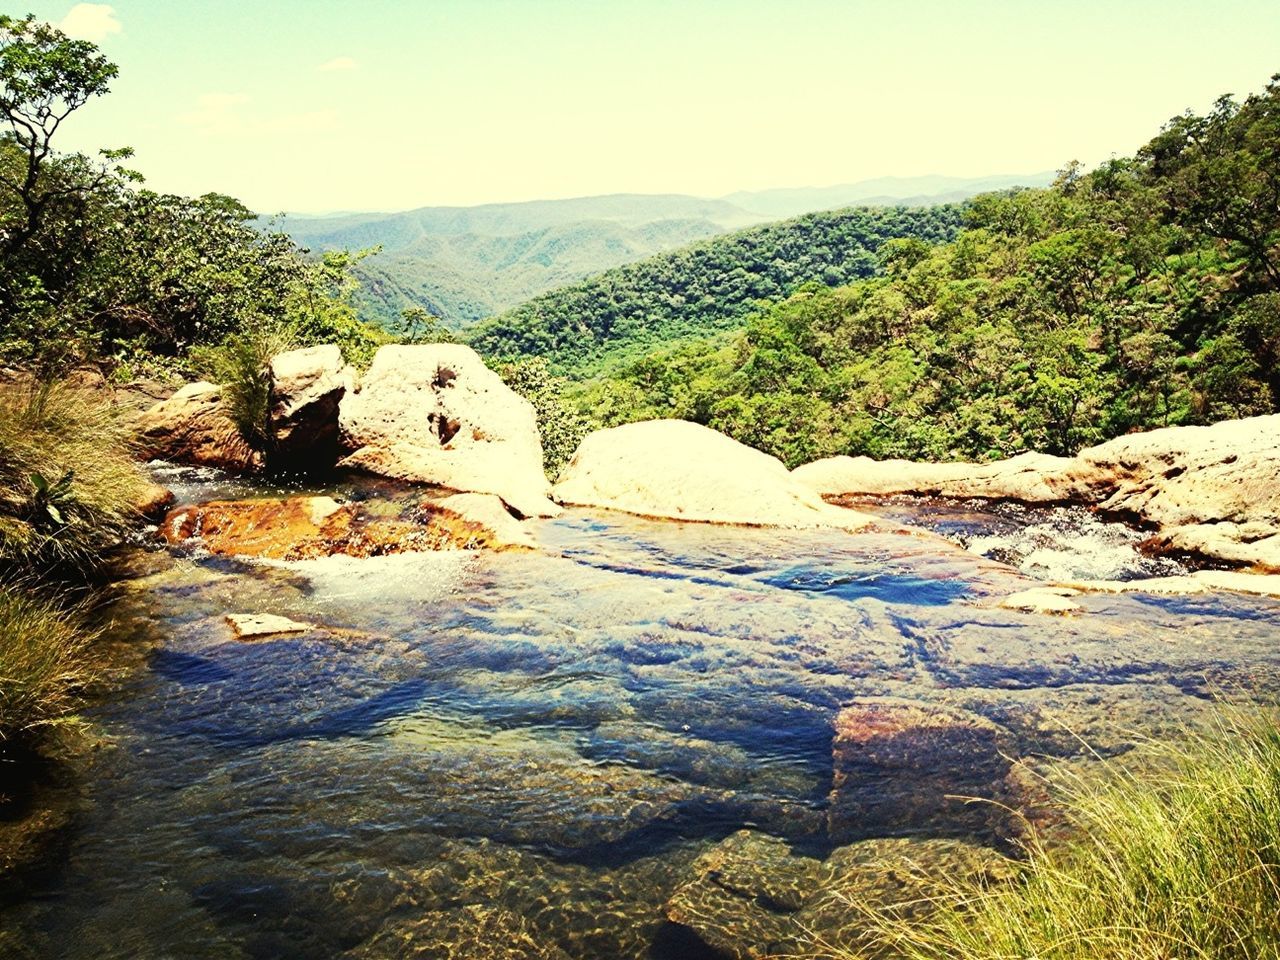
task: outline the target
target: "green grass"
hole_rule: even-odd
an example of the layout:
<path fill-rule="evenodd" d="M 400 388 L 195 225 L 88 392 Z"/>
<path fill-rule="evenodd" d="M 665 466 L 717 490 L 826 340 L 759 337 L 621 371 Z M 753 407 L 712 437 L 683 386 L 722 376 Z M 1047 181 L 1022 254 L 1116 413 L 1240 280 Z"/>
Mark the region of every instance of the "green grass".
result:
<path fill-rule="evenodd" d="M 94 635 L 85 628 L 78 613 L 60 604 L 38 598 L 22 586 L 0 585 L 0 742 L 30 738 L 52 725 L 65 721 L 75 708 L 79 691 L 92 677 L 87 652 Z"/>
<path fill-rule="evenodd" d="M 1179 744 L 1154 746 L 1152 772 L 1140 774 L 1112 769 L 1098 781 L 1075 776 L 1053 785 L 1062 793 L 1070 840 L 1053 844 L 1034 834 L 1011 882 L 948 883 L 926 919 L 905 920 L 902 913 L 854 903 L 874 931 L 879 952 L 854 956 L 898 956 L 911 960 L 1261 960 L 1280 958 L 1280 729 L 1275 715 L 1228 710 L 1217 729 Z"/>
<path fill-rule="evenodd" d="M 43 574 L 71 569 L 82 571 L 98 566 L 104 551 L 117 542 L 137 519 L 136 508 L 148 482 L 132 458 L 132 430 L 119 409 L 97 391 L 64 385 L 31 383 L 0 384 L 0 570 Z"/>
<path fill-rule="evenodd" d="M 232 337 L 217 346 L 192 350 L 192 360 L 202 375 L 222 386 L 222 397 L 229 416 L 247 442 L 257 450 L 269 448 L 272 439 L 269 427 L 270 395 L 271 386 L 269 364 L 273 357 L 297 346 L 296 336 L 286 328 L 265 324 Z"/>

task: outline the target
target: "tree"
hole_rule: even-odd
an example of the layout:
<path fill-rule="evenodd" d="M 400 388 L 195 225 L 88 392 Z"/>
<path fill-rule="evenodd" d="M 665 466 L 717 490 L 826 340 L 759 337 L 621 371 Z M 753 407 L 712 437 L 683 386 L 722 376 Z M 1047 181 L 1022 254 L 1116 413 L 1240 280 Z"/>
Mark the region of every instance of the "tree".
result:
<path fill-rule="evenodd" d="M 56 28 L 29 15 L 22 20 L 0 15 L 0 115 L 10 128 L 10 136 L 24 154 L 25 164 L 16 174 L 0 173 L 0 184 L 16 193 L 24 212 L 17 222 L 3 226 L 0 248 L 9 257 L 21 250 L 35 235 L 50 205 L 61 198 L 97 189 L 114 173 L 114 163 L 131 155 L 128 150 L 103 150 L 103 168 L 89 181 L 48 185 L 43 175 L 52 151 L 51 142 L 64 120 L 91 99 L 108 92 L 110 82 L 118 75 L 118 68 L 98 52 L 98 48 L 88 41 L 72 40 Z"/>

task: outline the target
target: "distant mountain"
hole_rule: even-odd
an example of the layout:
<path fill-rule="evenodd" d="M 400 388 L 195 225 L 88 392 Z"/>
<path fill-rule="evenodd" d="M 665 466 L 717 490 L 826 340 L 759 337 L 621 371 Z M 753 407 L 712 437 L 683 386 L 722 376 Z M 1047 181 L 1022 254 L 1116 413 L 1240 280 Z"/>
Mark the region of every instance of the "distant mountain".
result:
<path fill-rule="evenodd" d="M 286 216 L 282 227 L 299 243 L 314 250 L 382 247 L 381 253 L 362 262 L 357 269 L 362 285 L 356 300 L 363 316 L 395 330 L 402 311 L 411 306 L 423 306 L 459 330 L 547 292 L 609 269 L 717 235 L 772 220 L 853 205 L 918 206 L 957 201 L 983 191 L 1049 182 L 1050 174 L 977 178 L 929 177 L 879 179 L 821 189 L 802 188 L 737 193 L 715 200 L 689 196 L 624 194 L 467 207 L 429 207 L 398 213 L 355 213 L 320 216 Z"/>
<path fill-rule="evenodd" d="M 785 298 L 803 285 L 837 286 L 872 275 L 878 269 L 877 252 L 884 242 L 897 238 L 915 238 L 934 244 L 952 239 L 961 226 L 962 209 L 954 204 L 923 207 L 863 207 L 819 213 L 750 227 L 600 273 L 583 281 L 548 292 L 471 328 L 465 338 L 484 355 L 497 357 L 542 356 L 559 372 L 585 378 L 676 340 L 712 335 L 739 326 L 761 303 Z"/>
<path fill-rule="evenodd" d="M 1054 171 L 1032 174 L 1000 175 L 972 178 L 937 176 L 903 177 L 885 177 L 820 188 L 786 188 L 728 194 L 722 199 L 746 211 L 772 218 L 788 217 L 810 212 L 851 206 L 896 205 L 918 205 L 960 201 L 981 193 L 1018 187 L 1040 187 L 1049 185 L 1057 175 Z"/>

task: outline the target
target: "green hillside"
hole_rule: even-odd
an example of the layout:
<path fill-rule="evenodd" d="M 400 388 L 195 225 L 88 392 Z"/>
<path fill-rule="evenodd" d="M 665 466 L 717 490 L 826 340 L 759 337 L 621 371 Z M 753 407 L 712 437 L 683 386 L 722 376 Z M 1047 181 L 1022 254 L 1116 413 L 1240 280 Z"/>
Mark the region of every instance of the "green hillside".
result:
<path fill-rule="evenodd" d="M 1262 93 L 1239 103 L 1223 98 L 1208 116 L 1180 115 L 1131 159 L 1111 160 L 1089 174 L 1070 166 L 1050 189 L 981 196 L 968 209 L 968 228 L 947 245 L 896 242 L 883 251 L 884 276 L 830 289 L 810 288 L 762 311 L 733 337 L 683 343 L 652 354 L 585 388 L 578 402 L 605 424 L 671 415 L 703 422 L 794 464 L 839 453 L 935 459 L 1006 456 L 1029 449 L 1061 454 L 1136 429 L 1203 422 L 1280 411 L 1280 80 L 1279 76 Z M 570 327 L 563 334 L 591 345 L 595 337 Z"/>
<path fill-rule="evenodd" d="M 468 339 L 481 353 L 501 357 L 538 355 L 547 358 L 555 369 L 581 375 L 669 341 L 726 330 L 737 325 L 763 301 L 781 299 L 807 283 L 835 286 L 872 275 L 877 267 L 876 253 L 886 240 L 911 237 L 927 243 L 949 240 L 960 227 L 961 208 L 951 205 L 923 208 L 859 208 L 810 215 L 736 232 L 621 267 L 538 297 L 469 331 Z"/>

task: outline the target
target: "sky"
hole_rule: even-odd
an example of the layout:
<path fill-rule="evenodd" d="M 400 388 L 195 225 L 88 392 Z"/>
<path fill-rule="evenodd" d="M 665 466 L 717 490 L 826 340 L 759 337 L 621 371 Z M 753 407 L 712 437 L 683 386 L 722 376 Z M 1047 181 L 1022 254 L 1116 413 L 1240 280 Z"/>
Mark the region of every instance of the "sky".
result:
<path fill-rule="evenodd" d="M 121 69 L 111 93 L 80 110 L 59 133 L 61 150 L 130 146 L 152 189 L 187 194 L 226 192 L 262 213 L 390 210 L 632 192 L 718 196 L 738 190 L 829 185 L 882 176 L 1027 174 L 1132 153 L 1177 112 L 1207 109 L 1220 94 L 1259 91 L 1280 68 L 1280 7 L 1275 0 L 876 0 L 146 0 L 93 4 L 29 0 L 10 14 L 32 13 L 98 45 Z"/>

